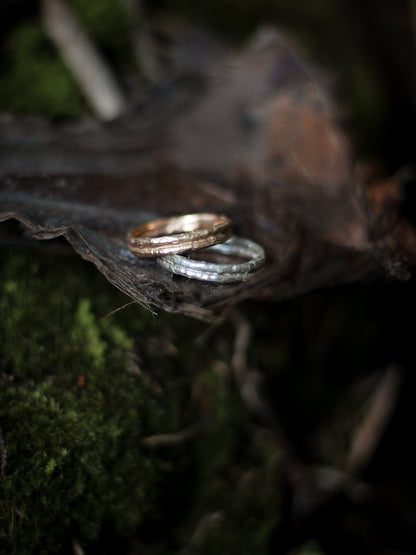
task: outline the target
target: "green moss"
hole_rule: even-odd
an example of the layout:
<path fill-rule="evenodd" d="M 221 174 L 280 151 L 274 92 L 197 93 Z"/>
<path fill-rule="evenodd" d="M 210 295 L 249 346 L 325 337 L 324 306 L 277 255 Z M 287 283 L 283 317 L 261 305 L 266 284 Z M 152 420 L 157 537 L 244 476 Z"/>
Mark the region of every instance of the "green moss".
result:
<path fill-rule="evenodd" d="M 22 24 L 9 34 L 3 51 L 2 70 L 0 77 L 0 109 L 22 114 L 42 114 L 48 117 L 55 118 L 67 117 L 72 118 L 79 117 L 84 110 L 84 105 L 77 85 L 70 72 L 61 60 L 53 46 L 48 40 L 45 33 L 36 22 Z"/>
<path fill-rule="evenodd" d="M 80 299 L 76 313 L 74 327 L 72 333 L 72 339 L 77 345 L 78 349 L 84 349 L 86 355 L 89 357 L 91 365 L 96 368 L 104 367 L 105 359 L 105 355 L 106 344 L 101 335 L 101 331 L 91 311 L 91 302 L 87 299 Z"/>
<path fill-rule="evenodd" d="M 101 281 L 101 293 L 95 295 L 96 306 L 85 296 L 93 293 L 92 268 L 84 268 L 83 277 L 72 274 L 66 264 L 53 264 L 53 260 L 18 254 L 3 257 L 3 269 L 0 273 L 1 300 L 0 345 L 0 421 L 7 447 L 7 471 L 0 485 L 0 546 L 6 546 L 4 553 L 52 553 L 67 543 L 69 533 L 85 545 L 99 537 L 106 522 L 116 535 L 129 536 L 152 514 L 158 484 L 174 463 L 141 448 L 142 436 L 174 430 L 184 424 L 181 417 L 181 385 L 170 386 L 171 380 L 168 376 L 156 397 L 154 384 L 147 375 L 133 372 L 129 364 L 129 352 L 134 340 L 109 319 L 99 319 L 95 311 L 109 308 L 109 287 Z"/>
<path fill-rule="evenodd" d="M 0 488 L 0 553 L 54 553 L 68 549 L 74 537 L 90 553 L 110 553 L 108 537 L 122 554 L 134 538 L 145 538 L 147 554 L 169 554 L 169 545 L 176 545 L 185 554 L 201 549 L 203 553 L 266 553 L 268 540 L 278 514 L 278 487 L 274 487 L 280 457 L 269 437 L 248 433 L 248 418 L 229 373 L 230 344 L 226 328 L 198 348 L 194 344 L 205 325 L 183 317 L 164 315 L 156 316 L 136 306 L 108 315 L 127 299 L 105 281 L 94 267 L 78 259 L 7 252 L 3 253 L 0 274 L 0 423 L 7 448 L 7 467 Z M 190 442 L 176 446 L 149 448 L 140 442 L 146 436 L 179 431 L 198 421 L 202 433 Z M 203 519 L 212 513 L 220 515 L 204 533 L 197 532 Z"/>
<path fill-rule="evenodd" d="M 40 255 L 2 250 L 0 272 L 0 425 L 7 449 L 7 467 L 0 484 L 0 554 L 69 552 L 74 537 L 88 554 L 133 553 L 136 541 L 148 555 L 236 553 L 247 555 L 268 553 L 271 534 L 280 526 L 283 481 L 280 452 L 272 436 L 247 413 L 230 366 L 235 332 L 229 323 L 204 335 L 204 341 L 197 341 L 206 325 L 180 316 L 161 314 L 157 316 L 136 305 L 114 312 L 128 300 L 91 265 L 76 257 Z M 260 370 L 265 377 L 269 401 L 278 407 L 279 418 L 291 441 L 307 462 L 321 462 L 313 436 L 330 414 L 339 414 L 341 402 L 350 383 L 374 366 L 374 334 L 369 306 L 360 299 L 355 305 L 348 294 L 336 299 L 316 295 L 260 310 L 258 306 L 245 307 L 256 337 L 247 352 L 249 366 Z M 149 435 L 176 433 L 198 423 L 199 434 L 185 443 L 150 447 L 141 441 Z M 334 435 L 334 446 L 325 461 L 342 460 L 343 445 Z M 337 336 L 322 344 L 322 330 L 330 328 Z M 302 548 L 305 553 L 319 553 L 319 546 L 306 542 Z"/>

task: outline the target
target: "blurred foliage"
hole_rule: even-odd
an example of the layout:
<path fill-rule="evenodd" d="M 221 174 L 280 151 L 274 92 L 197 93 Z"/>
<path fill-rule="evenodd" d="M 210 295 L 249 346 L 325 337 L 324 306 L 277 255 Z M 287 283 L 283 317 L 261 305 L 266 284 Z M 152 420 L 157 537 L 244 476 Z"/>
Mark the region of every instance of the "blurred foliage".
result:
<path fill-rule="evenodd" d="M 1 277 L 0 369 L 2 385 L 0 391 L 0 421 L 7 447 L 7 472 L 0 485 L 0 544 L 9 546 L 4 553 L 56 553 L 71 533 L 82 542 L 89 542 L 97 538 L 106 522 L 121 536 L 131 535 L 148 515 L 152 514 L 156 491 L 162 477 L 173 468 L 174 458 L 170 463 L 140 448 L 140 439 L 161 429 L 166 432 L 175 430 L 183 424 L 181 414 L 184 386 L 181 380 L 166 376 L 162 390 L 157 396 L 149 375 L 134 373 L 129 365 L 129 355 L 133 348 L 133 339 L 119 326 L 109 319 L 99 320 L 95 314 L 105 307 L 105 295 L 95 295 L 95 307 L 85 295 L 91 295 L 94 286 L 92 276 L 85 272 L 86 281 L 83 287 L 66 265 L 54 260 L 38 260 L 35 256 L 12 255 L 3 257 Z"/>
<path fill-rule="evenodd" d="M 51 118 L 75 118 L 81 116 L 85 108 L 78 86 L 70 72 L 59 58 L 39 24 L 35 23 L 25 23 L 16 27 L 7 37 L 6 45 L 3 44 L 3 54 L 0 64 L 1 69 L 0 78 L 0 110 L 7 110 L 15 113 L 37 115 L 44 115 Z"/>
<path fill-rule="evenodd" d="M 337 96 L 348 109 L 358 146 L 365 152 L 377 148 L 380 133 L 388 110 L 386 94 L 379 71 L 366 47 L 365 26 L 354 18 L 354 6 L 348 9 L 346 3 L 321 0 L 311 3 L 304 0 L 294 3 L 287 0 L 267 0 L 238 2 L 237 0 L 193 2 L 189 0 L 157 0 L 145 6 L 155 15 L 162 10 L 191 19 L 218 32 L 228 40 L 245 40 L 261 25 L 273 25 L 293 37 L 307 59 L 315 61 L 318 66 L 331 72 L 337 79 Z M 78 118 L 87 110 L 75 83 L 59 56 L 47 39 L 32 5 L 22 2 L 20 20 L 12 4 L 3 8 L 5 21 L 10 20 L 12 25 L 3 32 L 0 80 L 0 109 L 22 114 L 44 115 L 50 118 Z M 134 65 L 129 34 L 129 22 L 121 0 L 71 0 L 71 5 L 89 34 L 117 72 L 122 73 L 126 68 Z"/>

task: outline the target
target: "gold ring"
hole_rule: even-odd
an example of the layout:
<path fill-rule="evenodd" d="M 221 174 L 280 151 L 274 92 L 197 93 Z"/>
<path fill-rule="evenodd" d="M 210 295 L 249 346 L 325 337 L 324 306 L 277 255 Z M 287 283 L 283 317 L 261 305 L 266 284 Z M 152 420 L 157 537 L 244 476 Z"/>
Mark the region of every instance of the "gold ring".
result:
<path fill-rule="evenodd" d="M 152 221 L 128 232 L 127 239 L 129 250 L 134 254 L 141 257 L 154 257 L 167 254 L 175 254 L 191 250 L 200 249 L 224 242 L 232 236 L 232 223 L 226 216 L 208 213 L 192 214 Z"/>

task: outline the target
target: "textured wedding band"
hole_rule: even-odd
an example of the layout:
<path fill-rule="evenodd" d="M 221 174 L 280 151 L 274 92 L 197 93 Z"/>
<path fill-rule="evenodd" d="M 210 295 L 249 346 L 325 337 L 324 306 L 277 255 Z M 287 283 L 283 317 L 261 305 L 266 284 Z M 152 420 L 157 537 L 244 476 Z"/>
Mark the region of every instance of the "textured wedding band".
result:
<path fill-rule="evenodd" d="M 246 262 L 232 264 L 228 263 L 215 263 L 198 260 L 175 254 L 157 258 L 157 262 L 165 268 L 176 274 L 195 279 L 220 283 L 227 283 L 246 280 L 252 275 L 254 271 L 261 267 L 265 261 L 265 254 L 263 248 L 256 243 L 250 240 L 233 236 L 224 243 L 215 245 L 208 248 L 207 251 L 218 253 L 230 256 L 236 256 L 249 260 Z"/>
<path fill-rule="evenodd" d="M 168 255 L 208 247 L 226 241 L 232 234 L 232 223 L 226 216 L 208 213 L 192 214 L 152 221 L 129 232 L 127 236 L 128 247 L 133 254 L 142 257 L 155 257 L 161 255 Z"/>

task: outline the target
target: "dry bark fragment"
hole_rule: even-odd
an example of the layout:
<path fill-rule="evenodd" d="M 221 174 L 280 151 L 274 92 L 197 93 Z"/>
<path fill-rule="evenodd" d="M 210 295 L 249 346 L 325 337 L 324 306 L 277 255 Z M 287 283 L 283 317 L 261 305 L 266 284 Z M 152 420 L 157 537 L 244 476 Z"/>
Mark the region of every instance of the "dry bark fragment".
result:
<path fill-rule="evenodd" d="M 80 255 L 94 263 L 112 283 L 140 303 L 199 317 L 207 317 L 211 311 L 247 298 L 276 300 L 297 296 L 316 289 L 373 279 L 403 278 L 414 261 L 413 252 L 404 257 L 383 249 L 383 242 L 373 240 L 380 217 L 375 219 L 362 180 L 358 178 L 349 142 L 338 120 L 338 109 L 320 78 L 275 31 L 262 31 L 239 56 L 219 58 L 201 71 L 196 89 L 194 80 L 156 91 L 129 120 L 98 127 L 57 128 L 34 121 L 0 120 L 0 220 L 15 218 L 27 226 L 37 238 L 66 237 Z M 153 218 L 199 211 L 223 212 L 234 221 L 236 234 L 258 241 L 266 249 L 267 265 L 246 283 L 218 285 L 172 276 L 151 260 L 135 258 L 126 248 L 125 236 L 128 230 Z M 386 240 L 392 229 L 385 226 L 383 236 Z M 407 222 L 402 234 L 413 233 Z M 391 225 L 396 228 L 398 219 L 389 219 Z"/>

